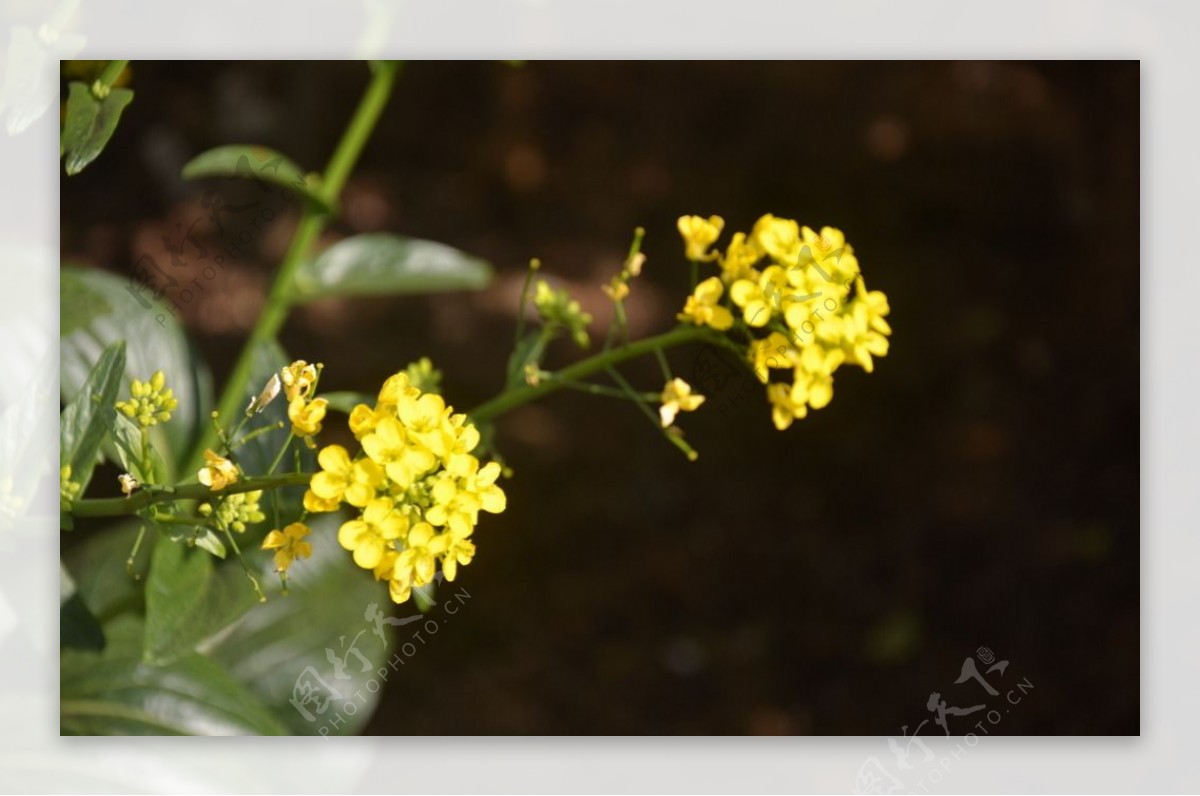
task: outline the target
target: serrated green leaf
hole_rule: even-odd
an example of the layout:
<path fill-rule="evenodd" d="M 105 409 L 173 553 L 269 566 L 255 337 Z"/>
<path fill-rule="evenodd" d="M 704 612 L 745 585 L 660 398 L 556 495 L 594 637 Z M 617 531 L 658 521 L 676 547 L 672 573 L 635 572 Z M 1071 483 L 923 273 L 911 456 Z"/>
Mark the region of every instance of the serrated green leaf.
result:
<path fill-rule="evenodd" d="M 169 663 L 193 652 L 204 641 L 242 616 L 258 599 L 245 576 L 236 565 L 221 567 L 218 573 L 211 553 L 182 544 L 161 539 L 155 547 L 146 586 L 146 617 L 143 661 L 154 664 Z"/>
<path fill-rule="evenodd" d="M 487 262 L 441 243 L 380 233 L 372 233 L 349 237 L 331 246 L 314 259 L 303 263 L 297 272 L 293 286 L 293 299 L 301 301 L 341 295 L 382 295 L 428 293 L 458 290 L 476 290 L 484 288 L 492 277 L 492 268 Z"/>
<path fill-rule="evenodd" d="M 71 480 L 81 485 L 81 495 L 89 483 L 102 444 L 116 420 L 115 404 L 125 368 L 125 345 L 123 341 L 117 341 L 103 350 L 78 392 L 60 415 L 60 466 L 71 466 Z"/>
<path fill-rule="evenodd" d="M 63 650 L 60 659 L 60 731 L 66 735 L 287 735 L 287 728 L 217 662 L 194 653 L 165 666 L 148 665 L 141 660 L 142 626 L 134 616 L 124 616 L 107 626 L 109 647 L 101 654 Z"/>
<path fill-rule="evenodd" d="M 241 682 L 245 684 L 297 734 L 352 734 L 361 729 L 369 718 L 386 679 L 378 674 L 385 667 L 389 676 L 400 676 L 386 665 L 393 653 L 392 627 L 381 623 L 384 639 L 374 633 L 376 625 L 366 617 L 370 606 L 386 615 L 393 607 L 384 584 L 354 565 L 350 554 L 337 544 L 336 531 L 341 518 L 327 513 L 311 521 L 313 557 L 294 562 L 289 572 L 289 593 L 285 596 L 272 589 L 268 602 L 252 609 L 229 633 L 219 636 L 209 651 Z M 341 696 L 321 712 L 318 707 L 333 689 Z M 349 698 L 357 704 L 353 714 L 342 710 Z M 401 618 L 418 613 L 409 606 L 401 606 Z M 306 694 L 316 700 L 306 704 Z M 377 686 L 367 686 L 373 678 Z"/>
<path fill-rule="evenodd" d="M 157 370 L 164 370 L 167 384 L 173 390 L 178 403 L 170 422 L 151 428 L 151 442 L 168 466 L 165 481 L 173 478 L 180 459 L 185 456 L 203 421 L 207 422 L 211 399 L 205 364 L 194 357 L 179 323 L 165 306 L 156 304 L 144 284 L 95 269 L 64 266 L 60 274 L 61 329 L 60 374 L 62 399 L 68 403 L 74 398 L 104 348 L 119 340 L 126 341 L 126 363 L 119 396 L 126 397 L 133 378 L 146 380 Z M 105 446 L 105 454 L 119 461 L 115 446 Z"/>
<path fill-rule="evenodd" d="M 133 99 L 134 91 L 123 88 L 114 88 L 102 99 L 98 99 L 87 85 L 74 80 L 69 85 L 66 115 L 60 148 L 63 154 L 65 170 L 68 175 L 78 174 L 101 153 L 115 131 L 123 111 Z"/>
<path fill-rule="evenodd" d="M 284 196 L 288 192 L 305 197 L 327 212 L 331 208 L 319 190 L 319 176 L 315 174 L 305 174 L 301 168 L 291 160 L 277 151 L 266 147 L 253 145 L 225 145 L 207 151 L 196 156 L 183 167 L 182 176 L 188 180 L 218 177 L 240 177 L 259 181 L 277 186 L 284 189 Z"/>

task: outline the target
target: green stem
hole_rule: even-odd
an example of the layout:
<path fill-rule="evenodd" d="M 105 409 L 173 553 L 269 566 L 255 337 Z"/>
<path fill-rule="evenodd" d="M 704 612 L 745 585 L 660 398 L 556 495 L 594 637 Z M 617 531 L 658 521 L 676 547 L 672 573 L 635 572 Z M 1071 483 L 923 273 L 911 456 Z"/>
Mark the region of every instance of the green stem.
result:
<path fill-rule="evenodd" d="M 697 341 L 715 341 L 721 334 L 704 327 L 694 326 L 681 326 L 671 331 L 637 341 L 616 349 L 603 351 L 563 369 L 555 374 L 556 378 L 543 380 L 536 385 L 527 385 L 506 391 L 467 413 L 475 423 L 489 422 L 499 415 L 565 387 L 565 382 L 585 380 L 588 376 L 607 369 L 619 363 L 657 350 Z"/>
<path fill-rule="evenodd" d="M 106 95 L 129 62 L 128 60 L 113 60 L 108 62 L 99 76 L 93 84 L 92 91 L 98 96 Z"/>
<path fill-rule="evenodd" d="M 224 495 L 307 484 L 314 474 L 297 472 L 277 475 L 245 478 L 220 490 L 214 490 L 201 484 L 192 484 L 171 488 L 146 488 L 127 498 L 105 498 L 80 500 L 73 504 L 71 514 L 76 517 L 106 517 L 130 515 L 153 504 L 176 500 L 205 500 Z"/>
<path fill-rule="evenodd" d="M 239 411 L 258 349 L 276 337 L 288 315 L 294 274 L 305 260 L 328 220 L 328 216 L 313 202 L 305 205 L 303 214 L 273 283 L 264 308 L 228 379 L 218 406 L 220 417 L 232 417 Z M 393 62 L 380 62 L 373 71 L 371 81 L 352 119 L 328 164 L 318 189 L 324 202 L 331 207 L 336 206 L 341 190 L 360 155 L 391 93 L 398 65 Z M 198 469 L 205 449 L 213 446 L 215 433 L 207 429 L 194 448 L 184 471 L 188 472 Z"/>

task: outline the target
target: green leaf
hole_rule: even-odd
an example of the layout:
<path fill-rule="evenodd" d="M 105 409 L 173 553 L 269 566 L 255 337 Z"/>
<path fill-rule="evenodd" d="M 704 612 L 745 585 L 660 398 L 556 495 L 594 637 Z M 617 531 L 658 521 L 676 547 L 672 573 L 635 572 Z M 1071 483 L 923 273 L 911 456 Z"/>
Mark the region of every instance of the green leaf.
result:
<path fill-rule="evenodd" d="M 483 289 L 491 280 L 492 268 L 488 263 L 441 243 L 380 233 L 372 233 L 349 237 L 329 247 L 315 259 L 301 264 L 295 276 L 292 298 L 302 301 L 331 296 L 408 294 Z"/>
<path fill-rule="evenodd" d="M 140 520 L 130 520 L 117 525 L 107 527 L 101 532 L 90 535 L 63 552 L 64 563 L 75 575 L 76 587 L 84 602 L 102 622 L 125 610 L 140 611 L 142 607 L 144 582 L 150 557 L 159 534 L 148 528 L 131 573 L 127 568 L 126 563 L 134 547 L 140 528 L 147 524 Z"/>
<path fill-rule="evenodd" d="M 68 175 L 78 174 L 101 153 L 115 131 L 124 108 L 132 101 L 134 94 L 132 90 L 123 88 L 114 88 L 102 99 L 98 99 L 87 85 L 74 80 L 69 86 L 66 115 L 60 146 L 65 160 L 64 165 Z"/>
<path fill-rule="evenodd" d="M 550 337 L 537 330 L 526 333 L 524 337 L 518 342 L 510 356 L 506 371 L 506 389 L 511 389 L 525 383 L 525 366 L 530 363 L 540 363 Z"/>
<path fill-rule="evenodd" d="M 169 663 L 195 651 L 201 643 L 236 620 L 257 602 L 257 597 L 239 565 L 227 565 L 217 573 L 213 558 L 208 552 L 177 542 L 159 540 L 154 551 L 146 587 L 146 616 L 143 661 L 153 664 Z"/>
<path fill-rule="evenodd" d="M 173 391 L 179 403 L 169 422 L 152 428 L 151 442 L 168 465 L 167 481 L 174 477 L 174 470 L 197 435 L 200 423 L 207 422 L 211 398 L 204 364 L 194 356 L 180 325 L 165 305 L 155 303 L 153 293 L 135 278 L 126 279 L 95 269 L 64 266 L 60 275 L 60 371 L 62 399 L 68 403 L 76 396 L 95 362 L 106 347 L 119 340 L 126 341 L 126 362 L 119 397 L 127 397 L 130 383 L 134 378 L 146 380 L 157 370 L 164 370 L 167 384 Z M 115 447 L 108 446 L 105 453 L 115 460 L 120 460 Z"/>
<path fill-rule="evenodd" d="M 263 146 L 241 145 L 225 145 L 207 151 L 195 157 L 184 166 L 182 173 L 183 179 L 192 180 L 216 177 L 241 177 L 276 185 L 290 192 L 303 196 L 328 212 L 331 208 L 320 192 L 320 177 L 315 174 L 305 174 L 301 168 L 291 160 L 277 151 Z"/>
<path fill-rule="evenodd" d="M 60 565 L 60 645 L 66 648 L 104 650 L 105 638 L 102 628 L 81 597 L 72 578 L 64 565 Z"/>
<path fill-rule="evenodd" d="M 118 414 L 114 420 L 112 435 L 119 462 L 124 470 L 135 477 L 142 484 L 165 484 L 167 476 L 167 466 L 158 451 L 152 445 L 147 449 L 147 462 L 143 464 L 141 450 L 141 429 L 123 415 Z"/>
<path fill-rule="evenodd" d="M 366 618 L 369 606 L 387 614 L 392 607 L 385 585 L 354 565 L 349 553 L 336 544 L 336 533 L 341 517 L 327 513 L 311 521 L 313 557 L 294 562 L 289 572 L 289 594 L 270 593 L 268 602 L 255 608 L 211 647 L 211 654 L 267 704 L 297 734 L 352 734 L 361 729 L 369 718 L 387 678 L 400 675 L 388 666 L 394 650 L 390 625 L 381 624 L 384 640 L 374 633 L 375 624 Z M 401 606 L 401 619 L 420 614 L 410 606 Z M 340 698 L 330 699 L 324 713 L 317 710 L 335 690 Z M 353 714 L 343 708 L 348 700 L 356 703 Z M 345 661 L 341 672 L 333 661 Z M 306 694 L 316 701 L 305 702 Z"/>
<path fill-rule="evenodd" d="M 66 735 L 285 735 L 288 729 L 217 662 L 199 655 L 190 655 L 165 666 L 154 666 L 141 661 L 142 626 L 134 616 L 124 616 L 107 626 L 109 644 L 103 654 L 63 650 L 60 659 L 60 731 Z"/>
<path fill-rule="evenodd" d="M 118 340 L 103 350 L 78 392 L 60 415 L 60 466 L 71 466 L 71 480 L 81 485 L 80 495 L 86 490 L 103 441 L 116 421 L 116 411 L 114 407 L 125 368 L 125 343 Z"/>

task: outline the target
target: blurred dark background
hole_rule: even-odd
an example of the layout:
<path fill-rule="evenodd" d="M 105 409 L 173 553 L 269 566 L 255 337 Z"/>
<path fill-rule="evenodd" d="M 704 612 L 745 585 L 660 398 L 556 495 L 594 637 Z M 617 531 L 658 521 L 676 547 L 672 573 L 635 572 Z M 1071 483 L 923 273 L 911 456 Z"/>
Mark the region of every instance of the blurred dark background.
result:
<path fill-rule="evenodd" d="M 925 707 L 931 691 L 962 708 L 985 701 L 977 684 L 956 684 L 964 660 L 985 645 L 1010 667 L 987 678 L 1004 692 L 1023 677 L 1035 686 L 991 734 L 1131 734 L 1139 732 L 1139 65 L 1135 62 L 599 63 L 410 63 L 345 195 L 344 214 L 325 237 L 383 230 L 444 241 L 494 262 L 497 281 L 482 294 L 321 301 L 296 311 L 282 338 L 291 355 L 327 363 L 322 388 L 370 390 L 406 362 L 427 354 L 445 371 L 444 393 L 463 410 L 500 390 L 524 265 L 534 255 L 596 315 L 595 339 L 609 319 L 601 286 L 620 266 L 634 226 L 645 226 L 647 265 L 628 302 L 635 336 L 668 329 L 687 289 L 687 269 L 673 221 L 681 214 L 723 214 L 729 230 L 746 229 L 764 212 L 844 229 L 871 285 L 891 297 L 892 352 L 872 374 L 840 370 L 833 403 L 781 434 L 773 429 L 764 395 L 727 391 L 681 422 L 702 458 L 689 464 L 630 404 L 565 392 L 501 418 L 497 443 L 517 476 L 506 483 L 509 509 L 480 523 L 477 558 L 456 581 L 472 598 L 390 681 L 370 733 L 892 734 L 934 717 Z M 178 173 L 189 157 L 220 143 L 263 143 L 320 172 L 367 81 L 364 64 L 134 62 L 131 86 L 138 92 L 108 150 L 81 175 L 62 182 L 62 256 L 125 274 L 143 253 L 169 261 L 162 239 L 206 216 L 206 190 L 236 204 L 254 190 L 245 183 L 184 183 Z M 297 218 L 296 205 L 284 206 L 180 312 L 220 383 L 255 318 Z M 650 390 L 662 383 L 654 361 L 625 370 Z M 689 378 L 697 349 L 673 353 L 675 371 Z M 219 250 L 232 244 L 205 221 L 195 231 Z M 548 359 L 560 365 L 579 355 L 566 341 Z M 949 720 L 954 733 L 968 732 L 982 714 Z"/>

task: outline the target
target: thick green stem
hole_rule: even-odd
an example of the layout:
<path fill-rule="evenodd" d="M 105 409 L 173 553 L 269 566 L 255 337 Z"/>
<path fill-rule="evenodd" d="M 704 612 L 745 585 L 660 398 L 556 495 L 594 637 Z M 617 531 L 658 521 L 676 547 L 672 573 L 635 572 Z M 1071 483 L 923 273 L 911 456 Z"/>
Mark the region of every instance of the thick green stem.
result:
<path fill-rule="evenodd" d="M 88 499 L 77 501 L 72 505 L 71 514 L 76 517 L 106 517 L 131 515 L 146 507 L 157 503 L 178 500 L 205 500 L 224 495 L 307 484 L 315 473 L 287 473 L 276 475 L 245 478 L 220 490 L 214 490 L 201 484 L 191 484 L 168 489 L 146 488 L 126 498 Z"/>
<path fill-rule="evenodd" d="M 704 327 L 692 326 L 681 326 L 669 332 L 637 341 L 622 347 L 601 352 L 556 372 L 554 379 L 542 380 L 536 385 L 530 385 L 509 390 L 468 412 L 471 419 L 477 423 L 489 422 L 505 412 L 565 387 L 565 382 L 580 381 L 595 373 L 605 370 L 621 362 L 652 352 L 695 341 L 712 340 L 720 334 Z"/>
<path fill-rule="evenodd" d="M 247 390 L 247 385 L 258 348 L 276 337 L 288 315 L 294 274 L 305 260 L 328 220 L 327 215 L 314 203 L 310 202 L 305 207 L 298 226 L 274 280 L 264 308 L 230 375 L 218 405 L 220 418 L 230 418 L 238 413 Z M 358 159 L 391 93 L 398 65 L 393 62 L 380 62 L 375 66 L 371 81 L 352 119 L 328 164 L 318 189 L 325 204 L 332 207 L 336 205 L 345 182 Z M 201 465 L 204 450 L 214 444 L 217 435 L 210 429 L 206 429 L 193 451 L 184 470 L 189 473 Z"/>
<path fill-rule="evenodd" d="M 108 62 L 95 82 L 92 89 L 94 94 L 101 97 L 108 94 L 112 86 L 118 78 L 129 62 L 128 60 L 113 60 Z"/>

